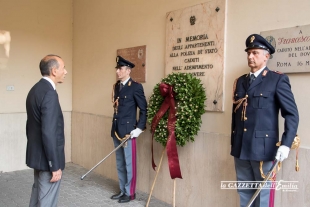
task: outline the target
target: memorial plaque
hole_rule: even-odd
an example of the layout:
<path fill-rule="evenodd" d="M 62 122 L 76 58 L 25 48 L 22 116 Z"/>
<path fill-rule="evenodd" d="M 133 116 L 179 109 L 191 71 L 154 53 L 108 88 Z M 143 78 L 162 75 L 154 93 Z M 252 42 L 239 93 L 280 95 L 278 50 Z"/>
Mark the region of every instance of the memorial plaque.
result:
<path fill-rule="evenodd" d="M 223 93 L 224 59 L 225 28 L 226 4 L 226 0 L 215 0 L 211 1 L 183 9 L 167 13 L 166 18 L 166 58 L 165 71 L 166 75 L 175 72 L 190 73 L 201 79 L 206 91 L 207 100 L 205 104 L 207 111 L 223 111 Z"/>
<path fill-rule="evenodd" d="M 118 55 L 135 64 L 135 66 L 132 70 L 130 75 L 132 79 L 140 83 L 145 83 L 146 81 L 146 45 L 142 46 L 139 46 L 130 48 L 120 49 L 117 50 L 117 55 Z M 117 75 L 116 78 L 117 80 Z"/>
<path fill-rule="evenodd" d="M 275 70 L 280 71 L 285 73 L 289 73 L 310 72 L 310 25 L 306 25 L 304 26 L 299 26 L 290 28 L 280 29 L 268 31 L 261 32 L 261 35 L 267 39 L 275 48 L 275 52 L 272 56 L 272 58 L 268 61 L 267 65 L 271 70 Z"/>

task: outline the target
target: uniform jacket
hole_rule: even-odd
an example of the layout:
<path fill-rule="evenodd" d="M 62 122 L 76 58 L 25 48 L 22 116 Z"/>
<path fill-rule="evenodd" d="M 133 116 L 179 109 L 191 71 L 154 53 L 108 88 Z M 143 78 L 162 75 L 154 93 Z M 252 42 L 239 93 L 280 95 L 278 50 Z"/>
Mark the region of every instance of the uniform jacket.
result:
<path fill-rule="evenodd" d="M 63 170 L 65 166 L 65 162 L 64 147 L 65 143 L 64 134 L 64 123 L 63 116 L 59 102 L 58 95 L 56 91 L 48 81 L 44 79 L 42 79 L 32 87 L 28 94 L 26 101 L 27 118 L 26 131 L 27 139 L 26 162 L 27 166 L 38 170 L 51 171 Z"/>
<path fill-rule="evenodd" d="M 144 93 L 143 87 L 141 84 L 134 81 L 130 78 L 122 89 L 123 90 L 119 91 L 120 81 L 118 81 L 114 86 L 114 98 L 113 96 L 114 101 L 118 99 L 117 113 L 114 113 L 112 122 L 111 135 L 113 137 L 115 137 L 115 130 L 120 138 L 126 137 L 124 136 L 130 133 L 133 129 L 138 128 L 144 130 L 146 126 L 147 109 L 147 105 Z M 139 108 L 139 118 L 137 122 L 137 108 Z"/>
<path fill-rule="evenodd" d="M 299 119 L 297 107 L 291 89 L 288 76 L 274 71 L 271 71 L 266 67 L 249 87 L 249 76 L 247 73 L 236 80 L 233 99 L 236 101 L 247 96 L 247 103 L 246 110 L 243 109 L 243 104 L 234 112 L 237 104 L 233 104 L 232 117 L 231 150 L 231 155 L 240 159 L 246 160 L 269 161 L 274 160 L 277 150 L 276 144 L 279 140 L 279 130 L 278 123 L 279 111 L 281 112 L 281 116 L 285 119 L 284 126 L 284 131 L 282 135 L 282 145 L 290 147 L 297 132 L 297 130 Z M 245 120 L 242 120 L 242 111 L 245 111 Z"/>

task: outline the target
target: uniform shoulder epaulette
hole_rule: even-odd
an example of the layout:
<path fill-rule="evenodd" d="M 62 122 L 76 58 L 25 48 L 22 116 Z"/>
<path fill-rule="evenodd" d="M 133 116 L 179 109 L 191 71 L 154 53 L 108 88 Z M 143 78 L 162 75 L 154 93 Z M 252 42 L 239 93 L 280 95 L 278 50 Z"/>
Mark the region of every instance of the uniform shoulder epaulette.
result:
<path fill-rule="evenodd" d="M 132 79 L 132 82 L 139 84 L 142 84 L 138 82 Z"/>
<path fill-rule="evenodd" d="M 245 74 L 235 79 L 233 86 L 233 94 L 234 94 L 238 80 L 241 78 L 245 78 L 249 75 L 247 74 Z"/>
<path fill-rule="evenodd" d="M 114 85 L 113 83 L 113 88 L 118 84 L 120 83 L 120 80 L 118 80 Z"/>
<path fill-rule="evenodd" d="M 282 75 L 283 73 L 279 71 L 272 70 L 272 72 Z"/>
<path fill-rule="evenodd" d="M 247 77 L 248 74 L 245 74 L 235 79 L 234 84 L 235 87 L 236 85 L 236 84 L 239 79 Z"/>
<path fill-rule="evenodd" d="M 241 75 L 241 76 L 237 78 L 237 80 L 241 78 L 247 77 L 249 74 L 247 73 L 248 74 Z"/>

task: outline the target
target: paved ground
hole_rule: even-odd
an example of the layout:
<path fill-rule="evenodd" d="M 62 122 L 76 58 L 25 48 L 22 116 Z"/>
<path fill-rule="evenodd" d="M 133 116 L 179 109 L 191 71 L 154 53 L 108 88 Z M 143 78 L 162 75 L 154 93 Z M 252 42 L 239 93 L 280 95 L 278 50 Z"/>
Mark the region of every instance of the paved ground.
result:
<path fill-rule="evenodd" d="M 118 202 L 109 198 L 113 194 L 118 192 L 118 183 L 114 181 L 98 175 L 94 173 L 89 174 L 84 180 L 80 180 L 81 175 L 85 174 L 87 170 L 77 165 L 71 163 L 67 163 L 63 175 L 60 192 L 58 207 L 141 207 L 145 206 L 149 195 L 138 191 L 136 194 L 136 199 L 128 203 L 119 204 Z M 24 170 L 6 173 L 0 173 L 0 207 L 28 207 L 33 179 L 33 169 L 28 169 Z M 172 207 L 169 205 L 152 197 L 149 207 Z"/>

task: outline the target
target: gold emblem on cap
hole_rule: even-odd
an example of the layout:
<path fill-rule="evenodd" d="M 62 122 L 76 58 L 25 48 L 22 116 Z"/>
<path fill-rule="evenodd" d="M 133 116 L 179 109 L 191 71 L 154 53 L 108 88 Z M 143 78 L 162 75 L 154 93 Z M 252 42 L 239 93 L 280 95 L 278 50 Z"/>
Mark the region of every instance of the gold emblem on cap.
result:
<path fill-rule="evenodd" d="M 253 42 L 255 38 L 255 36 L 252 36 L 250 39 L 250 43 L 254 43 Z"/>

